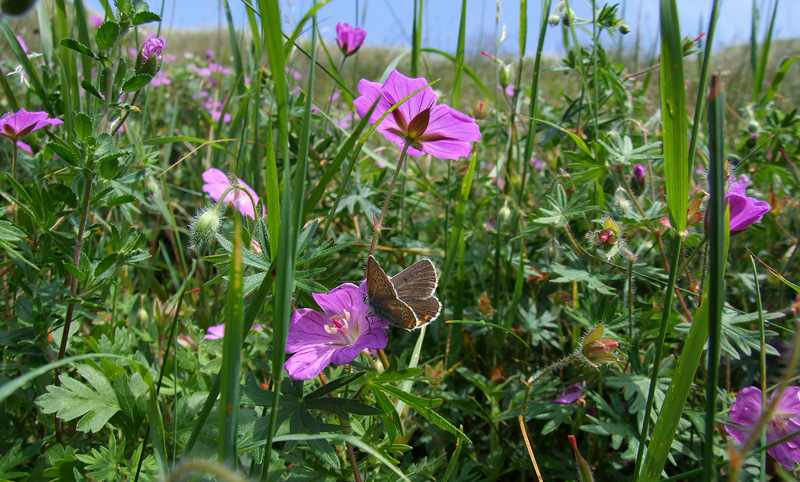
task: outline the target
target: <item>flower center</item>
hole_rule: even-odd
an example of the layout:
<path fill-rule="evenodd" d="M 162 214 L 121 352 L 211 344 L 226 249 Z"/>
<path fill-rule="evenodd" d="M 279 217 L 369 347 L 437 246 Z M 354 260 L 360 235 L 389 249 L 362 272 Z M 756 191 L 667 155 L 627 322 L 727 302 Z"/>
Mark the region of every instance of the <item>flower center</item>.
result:
<path fill-rule="evenodd" d="M 331 323 L 324 326 L 325 331 L 329 334 L 341 334 L 347 343 L 345 344 L 351 344 L 355 342 L 353 335 L 350 330 L 349 324 L 351 316 L 349 310 L 343 309 L 343 314 L 339 315 L 337 314 L 330 318 Z"/>

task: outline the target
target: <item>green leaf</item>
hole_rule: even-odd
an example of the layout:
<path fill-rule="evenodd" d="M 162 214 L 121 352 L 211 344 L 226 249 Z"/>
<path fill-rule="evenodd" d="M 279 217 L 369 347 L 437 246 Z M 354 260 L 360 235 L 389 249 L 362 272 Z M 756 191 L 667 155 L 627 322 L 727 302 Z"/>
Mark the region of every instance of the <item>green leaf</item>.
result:
<path fill-rule="evenodd" d="M 119 469 L 124 457 L 124 439 L 118 448 L 116 438 L 112 436 L 109 439 L 109 447 L 101 446 L 99 450 L 95 449 L 91 449 L 91 455 L 85 454 L 76 454 L 77 459 L 86 464 L 87 476 L 92 478 L 93 482 L 104 482 L 112 480 L 119 480 Z"/>
<path fill-rule="evenodd" d="M 418 397 L 387 384 L 372 383 L 373 389 L 379 389 L 395 397 L 414 409 L 424 417 L 442 429 L 447 431 L 472 443 L 470 439 L 459 429 L 440 415 L 429 408 L 429 407 L 441 405 L 441 400 L 434 400 Z"/>
<path fill-rule="evenodd" d="M 99 49 L 103 51 L 110 49 L 119 36 L 120 30 L 118 23 L 109 20 L 103 23 L 99 28 L 95 34 L 95 40 Z"/>
<path fill-rule="evenodd" d="M 161 18 L 158 14 L 148 11 L 140 11 L 135 14 L 132 19 L 132 25 L 139 25 L 152 22 L 160 22 Z"/>
<path fill-rule="evenodd" d="M 70 38 L 65 38 L 61 40 L 60 45 L 97 60 L 98 56 L 87 46 L 81 43 L 74 39 Z"/>
<path fill-rule="evenodd" d="M 81 87 L 86 91 L 97 98 L 103 101 L 103 97 L 100 93 L 91 83 L 86 80 L 82 80 L 81 83 Z"/>
<path fill-rule="evenodd" d="M 46 387 L 48 392 L 36 398 L 36 404 L 42 407 L 43 413 L 56 413 L 59 418 L 66 421 L 81 417 L 77 424 L 77 430 L 87 432 L 98 432 L 120 408 L 114 391 L 104 374 L 88 365 L 77 365 L 77 372 L 85 378 L 94 389 L 75 379 L 66 374 L 60 376 L 61 386 L 50 385 Z"/>
<path fill-rule="evenodd" d="M 141 89 L 150 83 L 154 77 L 153 75 L 145 74 L 137 74 L 132 77 L 125 82 L 122 86 L 123 92 L 133 92 L 137 91 Z"/>
<path fill-rule="evenodd" d="M 87 115 L 81 112 L 80 112 L 75 115 L 74 122 L 75 133 L 81 140 L 85 140 L 92 135 L 92 123 L 91 118 Z"/>
<path fill-rule="evenodd" d="M 53 152 L 73 166 L 78 166 L 80 163 L 80 159 L 79 155 L 75 153 L 72 149 L 68 147 L 64 144 L 57 142 L 47 142 L 46 147 L 53 151 Z"/>

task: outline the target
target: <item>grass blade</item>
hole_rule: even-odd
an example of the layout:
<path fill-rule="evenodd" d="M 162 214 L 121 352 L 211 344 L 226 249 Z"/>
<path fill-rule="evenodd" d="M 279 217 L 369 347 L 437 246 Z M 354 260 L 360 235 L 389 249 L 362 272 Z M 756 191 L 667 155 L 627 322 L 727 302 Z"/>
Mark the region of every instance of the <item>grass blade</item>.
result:
<path fill-rule="evenodd" d="M 461 14 L 459 28 L 459 32 L 455 60 L 455 67 L 453 84 L 452 105 L 455 109 L 458 109 L 464 65 L 466 26 L 466 20 L 467 0 L 462 0 Z"/>
<path fill-rule="evenodd" d="M 710 248 L 709 271 L 709 321 L 707 379 L 706 387 L 707 391 L 705 408 L 706 420 L 706 427 L 704 451 L 705 459 L 709 462 L 713 461 L 717 389 L 719 369 L 721 327 L 725 296 L 724 274 L 727 250 L 725 244 L 728 226 L 725 222 L 725 186 L 728 180 L 725 172 L 723 124 L 724 103 L 720 79 L 716 75 L 711 78 L 709 101 L 709 151 L 710 171 L 709 175 L 710 201 L 708 209 L 710 220 L 710 231 L 708 235 Z M 704 464 L 704 480 L 711 481 L 716 478 L 713 463 Z"/>
<path fill-rule="evenodd" d="M 244 337 L 243 328 L 244 324 L 243 291 L 242 230 L 240 218 L 235 216 L 234 230 L 232 243 L 233 247 L 229 275 L 225 313 L 225 335 L 223 341 L 222 365 L 219 377 L 221 381 L 221 394 L 219 415 L 220 431 L 218 456 L 221 461 L 231 466 L 235 466 L 237 419 L 239 403 L 241 360 L 241 349 Z"/>
<path fill-rule="evenodd" d="M 661 55 L 660 84 L 663 131 L 663 145 L 666 180 L 666 193 L 671 223 L 680 236 L 684 235 L 687 223 L 686 216 L 688 201 L 690 173 L 687 157 L 688 147 L 685 84 L 682 45 L 676 0 L 661 0 L 660 8 L 661 28 Z"/>
<path fill-rule="evenodd" d="M 754 95 L 754 99 L 759 99 L 765 75 L 771 47 L 771 42 L 776 21 L 777 12 L 779 4 L 779 0 L 775 0 L 766 38 L 764 40 L 758 62 L 757 70 L 755 72 Z M 757 42 L 757 38 L 751 41 Z M 754 22 L 757 21 L 754 17 Z"/>

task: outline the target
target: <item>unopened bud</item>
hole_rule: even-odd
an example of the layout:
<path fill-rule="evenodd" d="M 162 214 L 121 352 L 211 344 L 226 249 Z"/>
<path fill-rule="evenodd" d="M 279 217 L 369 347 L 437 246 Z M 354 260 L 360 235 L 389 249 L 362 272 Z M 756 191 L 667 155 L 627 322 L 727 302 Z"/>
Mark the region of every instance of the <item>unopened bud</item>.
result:
<path fill-rule="evenodd" d="M 593 482 L 594 480 L 592 472 L 590 467 L 586 460 L 582 456 L 577 447 L 577 444 L 575 436 L 569 434 L 568 438 L 574 452 L 577 466 L 578 470 L 578 480 L 581 482 Z"/>
<path fill-rule="evenodd" d="M 561 20 L 559 15 L 557 14 L 553 14 L 549 16 L 548 22 L 550 26 L 555 27 L 559 25 L 560 21 Z"/>
<path fill-rule="evenodd" d="M 499 210 L 498 214 L 500 218 L 503 222 L 507 221 L 510 217 L 512 213 L 510 208 L 508 206 L 506 202 L 500 210 Z"/>
<path fill-rule="evenodd" d="M 514 74 L 514 66 L 510 63 L 508 64 L 503 64 L 500 69 L 499 73 L 499 77 L 500 83 L 504 89 L 509 86 L 513 80 Z"/>
<path fill-rule="evenodd" d="M 161 68 L 163 50 L 166 45 L 165 40 L 156 37 L 146 40 L 138 54 L 135 69 L 136 74 L 143 74 L 155 76 Z"/>
<path fill-rule="evenodd" d="M 617 341 L 607 338 L 601 338 L 604 331 L 604 324 L 600 324 L 588 333 L 581 344 L 581 356 L 586 363 L 595 368 L 599 368 L 600 366 L 618 362 L 618 357 L 612 352 L 620 345 Z"/>
<path fill-rule="evenodd" d="M 619 25 L 619 30 L 621 34 L 625 35 L 631 32 L 631 30 L 630 26 L 626 23 L 625 24 L 624 22 Z"/>
<path fill-rule="evenodd" d="M 211 208 L 203 211 L 193 219 L 189 226 L 190 230 L 190 249 L 194 249 L 205 244 L 215 237 L 220 225 L 221 219 L 215 208 Z"/>
<path fill-rule="evenodd" d="M 139 310 L 138 310 L 136 315 L 137 321 L 138 322 L 140 326 L 145 326 L 147 322 L 149 319 L 149 315 L 147 311 L 144 307 L 145 306 L 140 306 Z"/>

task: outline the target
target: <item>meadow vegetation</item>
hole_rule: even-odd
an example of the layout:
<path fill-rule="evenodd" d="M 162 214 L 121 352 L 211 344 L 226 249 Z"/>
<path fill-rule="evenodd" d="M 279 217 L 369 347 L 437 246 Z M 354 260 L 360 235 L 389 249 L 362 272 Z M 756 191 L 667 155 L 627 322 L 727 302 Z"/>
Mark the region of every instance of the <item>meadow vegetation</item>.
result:
<path fill-rule="evenodd" d="M 469 50 L 463 30 L 451 53 L 427 49 L 420 35 L 426 16 L 409 19 L 412 45 L 395 51 L 370 44 L 369 32 L 340 23 L 335 40 L 316 34 L 323 1 L 295 26 L 282 25 L 278 0 L 253 1 L 246 26 L 236 27 L 228 15 L 215 32 L 164 32 L 156 6 L 137 0 L 108 1 L 102 19 L 75 0 L 7 1 L 0 22 L 0 166 L 0 280 L 0 481 L 49 482 L 184 480 L 536 481 L 795 480 L 800 472 L 800 330 L 800 127 L 796 40 L 772 41 L 773 10 L 764 12 L 749 45 L 712 51 L 715 17 L 703 33 L 680 29 L 675 1 L 660 0 L 660 36 L 653 56 L 633 51 L 630 30 L 615 6 L 594 2 L 594 18 L 578 18 L 567 3 L 544 0 L 519 19 L 521 30 L 537 31 L 538 44 L 519 44 L 516 56 Z M 548 35 L 563 37 L 563 56 L 544 56 L 540 46 Z M 591 33 L 591 42 L 576 43 L 576 28 Z"/>

